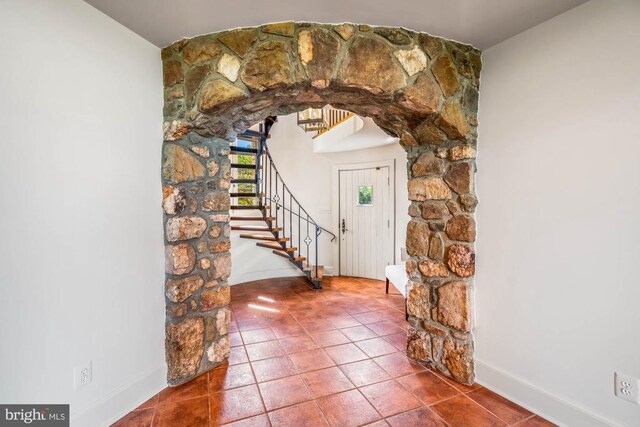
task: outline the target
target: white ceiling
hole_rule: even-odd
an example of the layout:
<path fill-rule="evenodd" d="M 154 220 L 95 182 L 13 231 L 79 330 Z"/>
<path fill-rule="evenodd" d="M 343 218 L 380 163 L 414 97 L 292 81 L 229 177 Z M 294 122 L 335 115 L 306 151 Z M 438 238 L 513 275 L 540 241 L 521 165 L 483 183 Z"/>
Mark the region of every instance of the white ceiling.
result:
<path fill-rule="evenodd" d="M 403 27 L 455 40 L 485 49 L 574 7 L 587 0 L 351 0 L 292 1 L 287 0 L 84 0 L 157 46 L 164 47 L 181 38 L 246 26 L 254 26 L 270 22 L 291 21 L 304 21 L 328 23 L 352 22 L 375 25 Z"/>

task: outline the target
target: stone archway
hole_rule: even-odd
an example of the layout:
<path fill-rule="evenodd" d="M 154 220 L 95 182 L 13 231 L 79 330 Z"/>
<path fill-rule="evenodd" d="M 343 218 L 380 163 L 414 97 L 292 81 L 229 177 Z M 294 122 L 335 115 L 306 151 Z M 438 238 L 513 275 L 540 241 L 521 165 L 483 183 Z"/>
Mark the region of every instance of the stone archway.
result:
<path fill-rule="evenodd" d="M 229 354 L 228 324 L 230 291 L 226 280 L 231 271 L 229 212 L 230 163 L 229 146 L 236 134 L 269 115 L 284 115 L 309 107 L 320 107 L 326 104 L 372 118 L 385 132 L 399 137 L 408 157 L 410 209 L 406 245 L 410 258 L 406 265 L 409 277 L 408 310 L 410 317 L 407 351 L 411 357 L 427 363 L 461 383 L 470 384 L 474 379 L 471 301 L 471 291 L 475 262 L 474 182 L 478 92 L 481 64 L 479 51 L 469 46 L 404 29 L 345 24 L 280 23 L 229 31 L 181 40 L 163 49 L 165 116 L 162 171 L 166 253 L 166 352 L 169 384 L 180 384 L 222 363 Z"/>

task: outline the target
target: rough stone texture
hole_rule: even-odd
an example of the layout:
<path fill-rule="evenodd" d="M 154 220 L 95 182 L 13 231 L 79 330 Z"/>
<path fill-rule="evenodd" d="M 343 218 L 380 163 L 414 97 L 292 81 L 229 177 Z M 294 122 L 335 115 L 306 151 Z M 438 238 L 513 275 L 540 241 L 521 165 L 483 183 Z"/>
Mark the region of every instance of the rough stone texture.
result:
<path fill-rule="evenodd" d="M 168 379 L 170 383 L 178 382 L 182 378 L 193 376 L 197 372 L 203 353 L 204 347 L 204 322 L 202 318 L 191 318 L 174 325 L 172 324 L 166 324 L 166 336 L 165 341 L 168 369 Z"/>
<path fill-rule="evenodd" d="M 230 49 L 243 58 L 253 45 L 255 41 L 256 33 L 256 29 L 245 29 L 243 30 L 236 30 L 225 33 L 219 36 L 219 40 Z"/>
<path fill-rule="evenodd" d="M 409 180 L 408 185 L 409 199 L 414 201 L 437 200 L 447 200 L 452 196 L 449 188 L 441 178 L 433 177 L 435 178 L 418 178 Z"/>
<path fill-rule="evenodd" d="M 217 57 L 221 52 L 221 48 L 217 42 L 209 38 L 197 38 L 189 41 L 183 48 L 183 54 L 184 62 L 190 65 L 210 61 Z"/>
<path fill-rule="evenodd" d="M 207 352 L 207 357 L 208 361 L 215 364 L 219 364 L 228 358 L 230 351 L 230 344 L 228 336 L 224 336 L 217 341 L 213 343 L 208 347 Z"/>
<path fill-rule="evenodd" d="M 217 277 L 223 280 L 227 278 L 231 272 L 231 255 L 227 255 L 216 258 L 213 262 L 214 277 Z"/>
<path fill-rule="evenodd" d="M 237 80 L 240 67 L 241 64 L 237 57 L 225 53 L 221 58 L 218 64 L 217 69 L 218 73 L 224 76 L 233 83 Z"/>
<path fill-rule="evenodd" d="M 184 189 L 176 187 L 170 186 L 165 186 L 163 189 L 163 200 L 162 204 L 164 212 L 168 215 L 175 215 L 181 213 L 185 209 L 186 205 L 186 194 Z"/>
<path fill-rule="evenodd" d="M 442 261 L 444 256 L 444 243 L 442 238 L 439 234 L 433 233 L 430 240 L 428 256 L 433 259 L 437 261 Z"/>
<path fill-rule="evenodd" d="M 437 59 L 432 65 L 431 69 L 445 96 L 449 97 L 453 95 L 458 91 L 460 84 L 457 71 L 454 64 L 449 55 L 445 54 Z"/>
<path fill-rule="evenodd" d="M 449 169 L 443 178 L 449 186 L 458 194 L 467 194 L 473 192 L 473 168 L 471 163 L 463 162 L 458 162 L 450 165 Z"/>
<path fill-rule="evenodd" d="M 454 161 L 466 159 L 472 159 L 476 157 L 476 151 L 474 147 L 470 145 L 464 144 L 466 145 L 458 145 L 450 148 L 448 154 L 449 160 Z"/>
<path fill-rule="evenodd" d="M 292 70 L 286 43 L 279 41 L 268 41 L 259 44 L 254 51 L 246 60 L 241 72 L 241 79 L 249 88 L 261 91 L 281 85 L 289 84 L 293 83 Z"/>
<path fill-rule="evenodd" d="M 191 296 L 195 292 L 203 286 L 204 282 L 203 277 L 197 275 L 176 279 L 168 279 L 165 288 L 165 294 L 168 300 L 175 303 L 182 302 Z"/>
<path fill-rule="evenodd" d="M 195 267 L 196 255 L 194 248 L 187 243 L 180 243 L 182 244 L 170 245 L 165 245 L 165 272 L 169 274 L 178 275 L 182 275 L 190 273 L 193 269 Z"/>
<path fill-rule="evenodd" d="M 474 274 L 475 270 L 475 254 L 472 247 L 460 244 L 454 244 L 447 250 L 447 264 L 452 271 L 459 276 L 464 277 L 468 277 Z"/>
<path fill-rule="evenodd" d="M 391 28 L 381 27 L 374 30 L 375 33 L 385 38 L 390 42 L 397 45 L 405 45 L 411 43 L 411 38 L 406 31 L 396 28 Z"/>
<path fill-rule="evenodd" d="M 230 206 L 230 200 L 228 192 L 218 191 L 216 192 L 211 192 L 206 194 L 203 203 L 203 210 L 208 211 L 225 211 L 229 210 Z"/>
<path fill-rule="evenodd" d="M 353 86 L 365 89 L 375 94 L 380 94 L 393 92 L 403 87 L 406 83 L 405 72 L 395 63 L 387 46 L 381 42 L 373 39 L 356 36 L 345 57 L 338 75 L 338 80 L 348 86 Z"/>
<path fill-rule="evenodd" d="M 420 272 L 426 277 L 448 277 L 448 272 L 447 267 L 442 263 L 426 259 L 419 262 L 418 264 Z"/>
<path fill-rule="evenodd" d="M 201 90 L 198 99 L 198 110 L 204 113 L 213 113 L 218 109 L 225 105 L 242 99 L 247 97 L 246 92 L 228 82 L 221 79 L 216 79 L 205 84 Z"/>
<path fill-rule="evenodd" d="M 466 332 L 470 331 L 470 302 L 468 286 L 465 282 L 459 281 L 453 281 L 442 286 L 437 289 L 438 298 L 437 311 L 438 321 L 444 325 Z"/>
<path fill-rule="evenodd" d="M 262 28 L 263 32 L 285 36 L 290 37 L 294 36 L 295 24 L 292 22 L 282 22 L 278 23 L 274 23 L 265 25 Z"/>
<path fill-rule="evenodd" d="M 203 218 L 195 216 L 190 216 L 186 217 L 169 218 L 166 225 L 165 235 L 168 241 L 173 242 L 183 240 L 188 240 L 202 236 L 207 226 L 206 222 Z"/>
<path fill-rule="evenodd" d="M 427 62 L 427 58 L 424 52 L 416 46 L 412 49 L 406 50 L 399 50 L 394 52 L 395 56 L 409 75 L 412 76 L 416 74 L 426 68 Z"/>
<path fill-rule="evenodd" d="M 173 144 L 166 144 L 164 150 L 164 161 L 162 171 L 164 180 L 168 183 L 174 184 L 201 179 L 205 176 L 205 168 L 199 160 L 184 148 Z"/>
<path fill-rule="evenodd" d="M 470 216 L 466 215 L 456 215 L 447 222 L 446 229 L 446 233 L 450 240 L 454 240 L 468 242 L 474 242 L 476 235 L 476 228 L 474 219 Z"/>
<path fill-rule="evenodd" d="M 412 256 L 426 256 L 428 251 L 429 233 L 429 228 L 427 223 L 420 221 L 411 220 L 407 225 L 406 242 L 406 249 L 408 254 Z"/>
<path fill-rule="evenodd" d="M 462 342 L 447 336 L 444 341 L 443 358 L 442 356 L 443 363 L 447 368 L 455 380 L 468 385 L 472 384 L 474 379 L 473 358 L 473 345 L 469 342 Z"/>
<path fill-rule="evenodd" d="M 163 81 L 165 87 L 170 87 L 182 81 L 183 79 L 183 75 L 182 68 L 180 62 L 176 61 L 166 61 L 163 65 Z"/>
<path fill-rule="evenodd" d="M 326 88 L 329 84 L 333 74 L 334 66 L 334 58 L 337 56 L 339 48 L 339 42 L 328 30 L 317 28 L 316 29 L 301 31 L 298 37 L 298 52 L 302 63 L 306 66 L 307 72 L 313 86 L 319 88 Z"/>
<path fill-rule="evenodd" d="M 441 129 L 452 139 L 461 139 L 469 132 L 469 126 L 458 102 L 454 100 L 449 100 L 443 105 L 441 113 L 436 122 Z"/>
<path fill-rule="evenodd" d="M 200 311 L 207 311 L 228 306 L 230 301 L 230 287 L 227 285 L 205 290 L 201 293 L 200 302 Z"/>
<path fill-rule="evenodd" d="M 440 174 L 444 173 L 445 169 L 444 161 L 435 157 L 435 155 L 431 152 L 427 152 L 421 154 L 412 166 L 411 168 L 412 176 L 415 177 L 420 177 L 433 174 Z"/>
<path fill-rule="evenodd" d="M 449 213 L 447 208 L 445 204 L 441 202 L 430 202 L 426 203 L 423 203 L 421 213 L 423 219 L 428 220 L 439 220 L 443 219 L 447 217 Z"/>
<path fill-rule="evenodd" d="M 430 293 L 428 287 L 420 282 L 410 281 L 408 285 L 407 312 L 412 316 L 425 320 L 429 320 L 430 302 Z"/>
<path fill-rule="evenodd" d="M 407 245 L 415 258 L 406 259 L 407 274 L 412 281 L 408 302 L 413 332 L 407 350 L 412 357 L 429 362 L 447 375 L 454 375 L 445 362 L 445 339 L 454 340 L 447 354 L 450 367 L 455 359 L 456 349 L 466 345 L 472 355 L 472 334 L 449 324 L 456 322 L 437 310 L 447 300 L 437 292 L 449 276 L 474 273 L 464 253 L 456 253 L 454 240 L 469 235 L 469 224 L 461 224 L 457 217 L 473 212 L 477 201 L 472 193 L 477 123 L 480 53 L 468 46 L 399 28 L 385 29 L 363 25 L 335 25 L 278 23 L 181 40 L 162 50 L 164 87 L 163 209 L 165 213 L 167 254 L 167 281 L 177 302 L 166 299 L 167 324 L 175 324 L 198 315 L 204 323 L 204 340 L 198 342 L 200 354 L 200 360 L 193 362 L 194 368 L 169 381 L 173 386 L 212 368 L 227 358 L 229 309 L 222 290 L 231 271 L 229 211 L 230 166 L 229 147 L 236 133 L 267 116 L 287 114 L 303 108 L 331 105 L 371 118 L 391 136 L 397 136 L 408 153 L 409 164 L 412 225 L 408 227 Z M 181 224 L 185 217 L 201 217 L 207 221 L 205 232 L 199 224 Z M 167 347 L 167 361 L 176 357 L 176 349 Z M 190 239 L 186 246 L 171 244 L 171 240 Z M 193 272 L 197 263 L 200 280 Z"/>
<path fill-rule="evenodd" d="M 355 32 L 355 29 L 353 25 L 349 24 L 339 24 L 341 25 L 337 25 L 334 29 L 344 40 L 348 40 Z"/>
<path fill-rule="evenodd" d="M 412 86 L 405 90 L 405 98 L 402 102 L 402 104 L 411 109 L 423 113 L 431 114 L 435 112 L 438 108 L 440 96 L 436 85 L 430 77 L 425 74 L 420 74 Z"/>

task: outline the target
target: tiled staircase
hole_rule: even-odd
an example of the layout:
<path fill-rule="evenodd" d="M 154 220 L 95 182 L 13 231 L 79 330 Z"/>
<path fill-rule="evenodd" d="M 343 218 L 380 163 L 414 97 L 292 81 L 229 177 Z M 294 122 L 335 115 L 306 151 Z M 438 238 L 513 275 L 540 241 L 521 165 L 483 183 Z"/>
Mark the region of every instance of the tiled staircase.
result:
<path fill-rule="evenodd" d="M 234 158 L 231 165 L 233 172 L 231 196 L 232 204 L 231 229 L 243 232 L 239 237 L 258 241 L 257 246 L 271 249 L 274 254 L 286 258 L 305 274 L 314 289 L 320 289 L 324 271 L 324 266 L 318 264 L 319 239 L 322 233 L 327 233 L 333 242 L 337 236 L 328 230 L 318 225 L 296 199 L 283 181 L 271 157 L 266 143 L 271 127 L 276 121 L 277 117 L 268 117 L 260 126 L 260 132 L 250 130 L 238 135 L 235 145 L 231 145 L 231 154 Z"/>

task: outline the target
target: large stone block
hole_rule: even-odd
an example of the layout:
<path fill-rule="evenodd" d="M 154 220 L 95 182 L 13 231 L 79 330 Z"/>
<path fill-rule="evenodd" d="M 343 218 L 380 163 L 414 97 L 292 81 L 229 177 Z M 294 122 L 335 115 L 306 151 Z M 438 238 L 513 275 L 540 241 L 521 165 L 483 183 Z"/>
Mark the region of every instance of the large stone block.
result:
<path fill-rule="evenodd" d="M 475 220 L 470 216 L 466 215 L 456 215 L 447 222 L 446 229 L 447 236 L 452 240 L 471 242 L 475 242 L 476 232 Z"/>
<path fill-rule="evenodd" d="M 388 47 L 383 42 L 373 39 L 357 36 L 353 41 L 344 59 L 338 74 L 338 81 L 347 86 L 352 86 L 365 89 L 375 94 L 381 94 L 392 93 L 406 85 L 406 77 L 404 71 L 394 60 Z"/>
<path fill-rule="evenodd" d="M 202 178 L 206 175 L 206 170 L 204 166 L 197 157 L 193 155 L 186 149 L 180 146 L 173 144 L 166 144 L 164 150 L 164 161 L 162 171 L 163 177 L 166 182 L 173 184 L 197 180 Z"/>
<path fill-rule="evenodd" d="M 192 376 L 197 372 L 204 350 L 204 322 L 202 318 L 189 318 L 177 324 L 167 324 L 165 341 L 168 369 L 168 380 L 170 384 L 178 383 L 181 378 L 188 378 Z"/>
<path fill-rule="evenodd" d="M 207 226 L 206 222 L 203 218 L 195 216 L 183 217 L 169 218 L 166 225 L 166 237 L 168 241 L 173 242 L 183 240 L 188 240 L 202 236 Z"/>
<path fill-rule="evenodd" d="M 407 224 L 406 241 L 406 250 L 409 255 L 418 257 L 427 255 L 429 243 L 429 226 L 426 222 L 412 220 Z"/>
<path fill-rule="evenodd" d="M 214 259 L 213 264 L 213 276 L 222 280 L 226 279 L 230 275 L 232 263 L 231 259 L 231 255 L 223 255 L 225 256 L 220 256 Z"/>
<path fill-rule="evenodd" d="M 249 96 L 240 88 L 235 86 L 229 82 L 221 79 L 217 79 L 205 83 L 200 92 L 198 98 L 198 110 L 204 113 L 208 114 L 212 113 L 226 105 L 243 99 Z"/>
<path fill-rule="evenodd" d="M 245 56 L 254 44 L 256 36 L 256 29 L 243 29 L 239 30 L 235 30 L 224 33 L 218 37 L 222 43 L 241 57 Z"/>
<path fill-rule="evenodd" d="M 423 276 L 431 278 L 432 277 L 447 277 L 449 273 L 446 266 L 443 263 L 426 259 L 419 262 L 418 265 L 419 269 Z"/>
<path fill-rule="evenodd" d="M 407 313 L 412 316 L 425 320 L 429 320 L 430 304 L 430 299 L 429 288 L 425 285 L 421 283 L 413 281 L 408 282 L 407 303 Z"/>
<path fill-rule="evenodd" d="M 227 285 L 225 285 L 205 290 L 201 293 L 200 300 L 200 311 L 207 311 L 228 306 L 230 302 L 230 287 Z"/>
<path fill-rule="evenodd" d="M 412 176 L 416 178 L 434 174 L 442 174 L 445 170 L 444 165 L 444 161 L 438 158 L 431 152 L 426 152 L 421 154 L 411 167 Z"/>
<path fill-rule="evenodd" d="M 453 95 L 458 91 L 460 84 L 457 71 L 454 64 L 449 55 L 443 54 L 432 65 L 431 69 L 445 96 L 449 97 Z"/>
<path fill-rule="evenodd" d="M 178 279 L 169 279 L 166 284 L 165 291 L 166 296 L 170 301 L 175 303 L 184 301 L 192 295 L 203 286 L 204 280 L 201 276 L 197 275 L 187 277 Z"/>
<path fill-rule="evenodd" d="M 405 89 L 404 94 L 404 98 L 401 102 L 403 105 L 412 110 L 425 114 L 430 114 L 437 111 L 440 97 L 438 88 L 433 80 L 427 74 L 420 74 L 414 83 L 414 84 Z"/>
<path fill-rule="evenodd" d="M 457 100 L 448 100 L 443 106 L 439 116 L 436 120 L 436 124 L 452 139 L 463 139 L 469 131 L 469 126 L 466 120 L 466 118 Z"/>
<path fill-rule="evenodd" d="M 176 61 L 165 61 L 163 64 L 163 81 L 165 87 L 170 87 L 182 81 L 184 77 L 183 75 L 182 68 L 180 62 Z"/>
<path fill-rule="evenodd" d="M 407 355 L 408 356 L 416 360 L 424 362 L 428 362 L 432 360 L 432 349 L 430 337 L 425 331 L 417 329 L 411 326 L 410 325 L 408 332 Z"/>
<path fill-rule="evenodd" d="M 438 321 L 444 325 L 466 332 L 470 331 L 470 302 L 468 286 L 465 282 L 459 281 L 452 281 L 442 286 L 437 289 L 438 299 L 437 309 L 438 317 Z"/>
<path fill-rule="evenodd" d="M 169 274 L 180 275 L 188 274 L 194 269 L 196 260 L 196 253 L 194 248 L 188 243 L 180 243 L 182 244 L 170 245 L 165 245 L 165 272 Z"/>
<path fill-rule="evenodd" d="M 220 54 L 222 49 L 216 41 L 210 38 L 194 38 L 196 39 L 189 40 L 183 49 L 183 54 L 184 62 L 191 65 L 210 61 L 216 58 Z"/>
<path fill-rule="evenodd" d="M 412 49 L 402 50 L 398 50 L 394 52 L 394 54 L 405 70 L 410 77 L 416 74 L 426 68 L 427 63 L 427 59 L 425 53 L 418 47 L 416 46 Z"/>
<path fill-rule="evenodd" d="M 214 191 L 206 194 L 203 201 L 203 211 L 228 211 L 230 207 L 230 200 L 229 193 L 225 191 Z"/>
<path fill-rule="evenodd" d="M 461 341 L 455 340 L 451 337 L 447 337 L 444 342 L 443 357 L 443 363 L 447 368 L 455 380 L 464 384 L 471 385 L 474 380 L 473 357 L 473 347 L 471 343 L 466 341 Z"/>
<path fill-rule="evenodd" d="M 259 44 L 251 55 L 246 60 L 241 72 L 241 78 L 248 88 L 260 91 L 279 86 L 292 84 L 294 82 L 287 44 L 280 41 L 266 41 Z"/>
<path fill-rule="evenodd" d="M 472 163 L 466 162 L 458 162 L 451 164 L 447 172 L 444 176 L 444 179 L 451 188 L 458 194 L 470 194 L 473 190 L 473 168 Z"/>
<path fill-rule="evenodd" d="M 447 264 L 452 271 L 459 276 L 464 277 L 472 276 L 475 272 L 475 253 L 472 247 L 460 244 L 454 244 L 447 250 Z"/>
<path fill-rule="evenodd" d="M 322 28 L 313 28 L 315 29 L 301 31 L 298 36 L 298 54 L 307 71 L 309 77 L 313 86 L 319 88 L 326 88 L 329 84 L 333 74 L 335 61 L 340 45 L 338 40 L 334 37 L 330 31 Z"/>
<path fill-rule="evenodd" d="M 409 180 L 408 187 L 409 199 L 413 201 L 438 200 L 447 200 L 452 196 L 449 188 L 441 178 L 433 177 L 435 178 L 418 178 Z"/>

